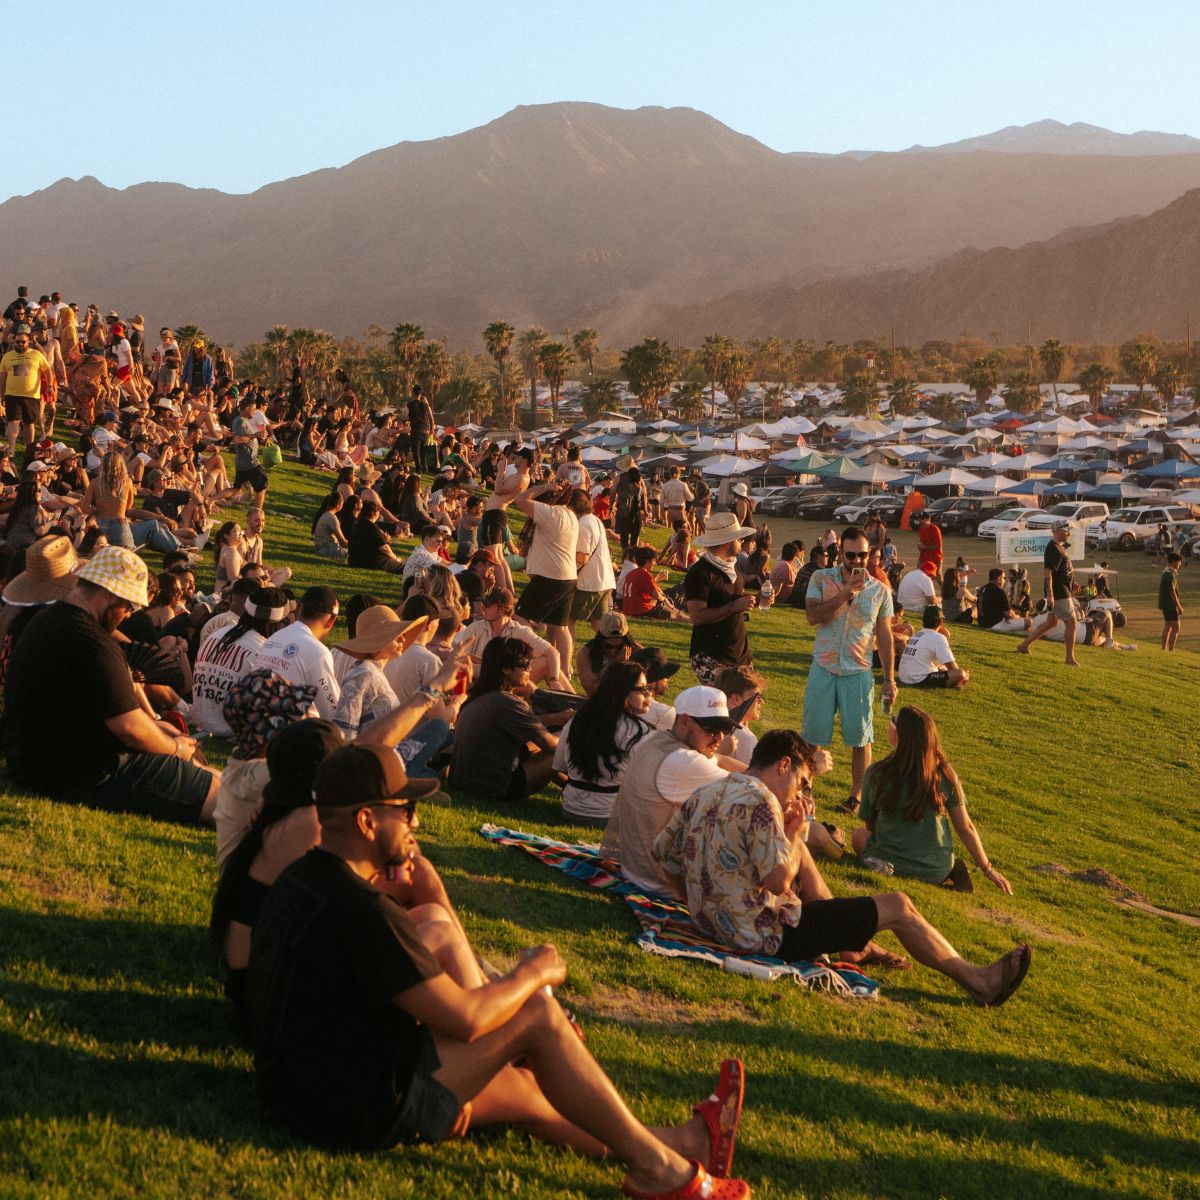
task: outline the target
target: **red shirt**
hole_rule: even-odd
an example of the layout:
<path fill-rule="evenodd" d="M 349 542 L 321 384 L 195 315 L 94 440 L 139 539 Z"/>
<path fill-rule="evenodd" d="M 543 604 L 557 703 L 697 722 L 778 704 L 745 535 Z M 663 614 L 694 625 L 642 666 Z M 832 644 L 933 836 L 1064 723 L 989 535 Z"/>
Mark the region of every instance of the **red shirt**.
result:
<path fill-rule="evenodd" d="M 942 560 L 942 534 L 939 528 L 930 521 L 926 521 L 922 525 L 918 534 L 919 554 L 918 562 L 931 561 L 940 568 Z"/>
<path fill-rule="evenodd" d="M 597 516 L 602 522 L 606 522 L 610 516 L 612 497 L 610 492 L 602 492 L 593 498 L 592 505 L 593 514 Z"/>
<path fill-rule="evenodd" d="M 650 611 L 658 601 L 658 593 L 655 581 L 649 569 L 645 567 L 639 567 L 629 572 L 624 581 L 622 589 L 622 611 L 627 616 L 640 616 Z"/>

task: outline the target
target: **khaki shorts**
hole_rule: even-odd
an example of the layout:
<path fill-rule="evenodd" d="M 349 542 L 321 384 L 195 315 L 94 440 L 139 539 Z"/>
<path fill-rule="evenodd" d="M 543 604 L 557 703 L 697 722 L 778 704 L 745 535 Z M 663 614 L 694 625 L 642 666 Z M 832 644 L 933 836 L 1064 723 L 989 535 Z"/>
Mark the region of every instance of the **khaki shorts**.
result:
<path fill-rule="evenodd" d="M 1054 615 L 1065 622 L 1077 620 L 1073 601 L 1069 598 L 1054 599 L 1053 606 Z"/>

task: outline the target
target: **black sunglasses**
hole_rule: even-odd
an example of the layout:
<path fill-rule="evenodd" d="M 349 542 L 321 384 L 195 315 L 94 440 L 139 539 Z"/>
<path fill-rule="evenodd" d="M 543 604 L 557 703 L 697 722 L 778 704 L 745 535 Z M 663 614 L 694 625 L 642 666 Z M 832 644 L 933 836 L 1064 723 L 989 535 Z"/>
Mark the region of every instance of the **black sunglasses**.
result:
<path fill-rule="evenodd" d="M 847 561 L 862 561 L 868 558 L 870 551 L 859 552 L 843 551 L 842 552 Z"/>
<path fill-rule="evenodd" d="M 413 798 L 397 802 L 390 800 L 383 800 L 375 802 L 367 806 L 373 808 L 380 807 L 404 811 L 406 821 L 411 824 L 416 811 L 416 802 Z"/>

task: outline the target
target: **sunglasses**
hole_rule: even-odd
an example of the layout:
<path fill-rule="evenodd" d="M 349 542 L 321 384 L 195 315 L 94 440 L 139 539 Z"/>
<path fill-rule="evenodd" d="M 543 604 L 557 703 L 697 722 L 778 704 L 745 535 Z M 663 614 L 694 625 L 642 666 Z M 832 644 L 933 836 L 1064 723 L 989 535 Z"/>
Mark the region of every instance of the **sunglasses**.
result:
<path fill-rule="evenodd" d="M 630 689 L 630 693 L 639 693 L 648 696 L 652 694 L 652 689 L 647 685 L 643 685 L 641 686 L 637 686 Z"/>
<path fill-rule="evenodd" d="M 412 799 L 399 801 L 383 800 L 365 806 L 372 808 L 384 808 L 402 811 L 407 822 L 411 824 L 416 811 L 416 801 Z"/>
<path fill-rule="evenodd" d="M 869 557 L 870 551 L 859 552 L 843 551 L 842 552 L 844 558 L 848 561 L 864 561 Z"/>

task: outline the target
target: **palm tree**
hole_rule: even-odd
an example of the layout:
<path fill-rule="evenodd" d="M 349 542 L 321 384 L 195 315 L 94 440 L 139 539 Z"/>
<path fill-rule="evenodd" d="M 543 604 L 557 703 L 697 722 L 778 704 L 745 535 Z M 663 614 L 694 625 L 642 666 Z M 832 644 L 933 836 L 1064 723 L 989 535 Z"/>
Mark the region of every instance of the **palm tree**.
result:
<path fill-rule="evenodd" d="M 977 403 L 982 406 L 994 392 L 1001 379 L 999 363 L 992 354 L 972 360 L 962 371 L 962 382 L 975 393 Z"/>
<path fill-rule="evenodd" d="M 711 417 L 716 419 L 716 405 L 715 392 L 723 369 L 725 358 L 732 348 L 730 339 L 720 334 L 712 334 L 704 338 L 700 353 L 700 360 L 709 381 Z"/>
<path fill-rule="evenodd" d="M 729 347 L 723 360 L 720 375 L 722 389 L 733 407 L 735 419 L 740 417 L 740 401 L 749 380 L 751 361 L 749 355 L 734 343 L 729 343 Z"/>
<path fill-rule="evenodd" d="M 265 354 L 270 367 L 273 382 L 278 386 L 287 377 L 287 366 L 290 332 L 287 325 L 277 324 L 267 331 L 264 337 Z"/>
<path fill-rule="evenodd" d="M 1098 407 L 1110 383 L 1115 379 L 1116 373 L 1112 368 L 1100 363 L 1093 363 L 1085 368 L 1079 373 L 1078 382 L 1079 387 L 1087 394 L 1094 411 Z"/>
<path fill-rule="evenodd" d="M 1169 411 L 1172 402 L 1181 389 L 1182 383 L 1182 372 L 1176 364 L 1165 359 L 1160 360 L 1152 380 L 1153 385 L 1160 399 L 1162 409 Z"/>
<path fill-rule="evenodd" d="M 915 380 L 907 377 L 899 377 L 887 385 L 886 392 L 890 401 L 890 410 L 893 416 L 905 416 L 915 412 L 917 405 L 917 393 Z"/>
<path fill-rule="evenodd" d="M 1139 390 L 1139 407 L 1144 406 L 1144 392 L 1146 384 L 1152 379 L 1158 364 L 1157 348 L 1148 340 L 1134 339 L 1121 345 L 1118 352 L 1120 365 L 1126 374 L 1137 382 Z"/>
<path fill-rule="evenodd" d="M 867 372 L 858 372 L 849 376 L 843 383 L 842 390 L 847 413 L 854 416 L 870 416 L 876 412 L 878 399 L 878 383 L 873 373 Z"/>
<path fill-rule="evenodd" d="M 388 340 L 388 344 L 396 361 L 401 387 L 402 394 L 407 395 L 411 389 L 416 363 L 421 354 L 425 336 L 423 328 L 413 323 L 400 323 L 395 326 Z"/>
<path fill-rule="evenodd" d="M 1037 352 L 1042 367 L 1043 379 L 1052 384 L 1055 408 L 1057 409 L 1058 405 L 1057 383 L 1060 378 L 1065 363 L 1066 353 L 1065 347 L 1059 340 L 1051 338 L 1044 341 Z"/>
<path fill-rule="evenodd" d="M 677 386 L 671 394 L 670 404 L 680 421 L 695 422 L 703 419 L 705 406 L 704 385 L 695 381 L 685 381 Z"/>
<path fill-rule="evenodd" d="M 1028 414 L 1036 411 L 1041 407 L 1042 399 L 1040 389 L 1034 375 L 1026 371 L 1021 371 L 1010 376 L 1002 391 L 1002 396 L 1008 409 L 1019 414 Z"/>
<path fill-rule="evenodd" d="M 203 341 L 206 346 L 213 346 L 213 340 L 196 324 L 185 324 L 177 327 L 174 332 L 182 354 L 186 355 L 196 341 Z"/>
<path fill-rule="evenodd" d="M 612 379 L 592 379 L 583 388 L 581 398 L 583 414 L 590 420 L 595 420 L 604 413 L 616 409 L 620 402 L 620 391 L 617 381 Z"/>
<path fill-rule="evenodd" d="M 445 413 L 455 421 L 472 421 L 478 416 L 486 415 L 488 404 L 488 387 L 480 376 L 470 355 L 460 354 L 455 357 L 450 376 L 442 390 L 441 397 Z"/>
<path fill-rule="evenodd" d="M 782 384 L 776 383 L 762 390 L 762 418 L 765 422 L 769 417 L 772 421 L 782 418 L 784 404 L 787 394 L 787 390 Z"/>
<path fill-rule="evenodd" d="M 620 369 L 627 377 L 631 392 L 639 398 L 643 414 L 648 417 L 657 415 L 659 411 L 659 402 L 669 391 L 675 376 L 675 360 L 671 348 L 667 342 L 657 338 L 649 338 L 625 351 L 621 358 Z"/>
<path fill-rule="evenodd" d="M 529 383 L 530 395 L 531 428 L 536 427 L 537 421 L 537 384 L 541 374 L 541 364 L 537 354 L 541 347 L 548 339 L 547 331 L 539 326 L 530 326 L 518 338 L 518 356 Z"/>
<path fill-rule="evenodd" d="M 785 354 L 781 363 L 781 369 L 785 377 L 785 382 L 791 381 L 801 383 L 805 382 L 815 348 L 815 344 L 808 338 L 797 338 Z"/>
<path fill-rule="evenodd" d="M 521 393 L 524 376 L 518 364 L 509 358 L 502 358 L 497 364 L 488 381 L 488 390 L 491 403 L 491 411 L 497 418 L 503 418 L 508 428 L 515 428 L 517 424 L 516 406 Z"/>
<path fill-rule="evenodd" d="M 505 383 L 506 374 L 502 368 L 509 354 L 515 331 L 512 325 L 505 321 L 499 320 L 490 323 L 483 331 L 483 337 L 487 353 L 496 365 L 496 379 L 502 387 Z M 509 410 L 509 405 L 506 396 L 498 396 L 496 405 L 496 409 Z"/>
<path fill-rule="evenodd" d="M 431 407 L 436 409 L 441 390 L 450 377 L 452 370 L 451 356 L 442 342 L 427 340 L 422 344 L 415 368 L 416 377 L 425 392 Z"/>
<path fill-rule="evenodd" d="M 573 335 L 572 342 L 575 354 L 580 361 L 586 363 L 588 374 L 591 375 L 593 371 L 593 361 L 598 345 L 598 333 L 595 329 L 586 328 L 578 331 Z"/>
<path fill-rule="evenodd" d="M 562 385 L 573 360 L 572 352 L 565 344 L 558 342 L 546 342 L 539 348 L 537 356 L 541 372 L 547 383 L 550 393 L 552 422 L 557 423 L 558 415 L 558 404 Z"/>

